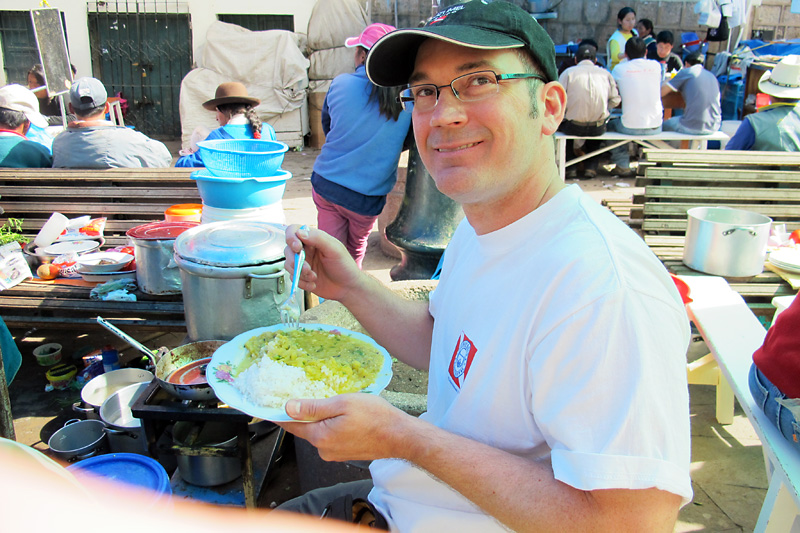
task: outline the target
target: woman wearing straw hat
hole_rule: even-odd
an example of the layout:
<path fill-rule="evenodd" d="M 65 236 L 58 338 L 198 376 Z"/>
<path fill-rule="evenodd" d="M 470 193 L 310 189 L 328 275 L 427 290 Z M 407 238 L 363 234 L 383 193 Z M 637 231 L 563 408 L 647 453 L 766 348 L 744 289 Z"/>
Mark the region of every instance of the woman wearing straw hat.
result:
<path fill-rule="evenodd" d="M 276 140 L 275 131 L 270 125 L 262 122 L 255 111 L 255 107 L 260 104 L 260 100 L 249 96 L 246 87 L 240 82 L 226 82 L 218 85 L 214 98 L 202 104 L 205 109 L 216 112 L 216 119 L 220 126 L 208 135 L 204 140 L 225 139 L 259 139 Z M 176 162 L 175 167 L 205 167 L 199 152 L 193 152 L 179 158 Z"/>
<path fill-rule="evenodd" d="M 800 55 L 787 55 L 772 70 L 764 73 L 758 85 L 759 91 L 771 96 L 771 104 L 759 109 L 757 113 L 746 116 L 734 135 L 724 148 L 728 150 L 789 151 L 800 151 L 800 78 Z"/>

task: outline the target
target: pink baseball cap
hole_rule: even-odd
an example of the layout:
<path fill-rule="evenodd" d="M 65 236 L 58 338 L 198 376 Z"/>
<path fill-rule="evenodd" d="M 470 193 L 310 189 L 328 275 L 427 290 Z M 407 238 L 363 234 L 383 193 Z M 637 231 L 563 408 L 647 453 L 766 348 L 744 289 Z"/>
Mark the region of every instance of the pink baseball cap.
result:
<path fill-rule="evenodd" d="M 345 46 L 351 48 L 361 46 L 369 50 L 380 38 L 389 33 L 397 29 L 393 26 L 380 23 L 373 23 L 365 28 L 359 36 L 346 39 Z"/>

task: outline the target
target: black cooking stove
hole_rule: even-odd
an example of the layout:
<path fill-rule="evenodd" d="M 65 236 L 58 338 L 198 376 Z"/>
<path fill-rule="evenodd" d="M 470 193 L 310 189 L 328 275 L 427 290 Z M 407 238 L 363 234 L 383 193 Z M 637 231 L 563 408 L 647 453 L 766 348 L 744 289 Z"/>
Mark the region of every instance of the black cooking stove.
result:
<path fill-rule="evenodd" d="M 268 422 L 258 423 L 261 427 L 255 435 L 251 434 L 252 416 L 222 404 L 215 398 L 209 401 L 180 400 L 171 395 L 154 379 L 133 404 L 131 408 L 133 415 L 141 420 L 150 455 L 156 457 L 175 455 L 232 457 L 239 457 L 242 469 L 242 482 L 246 508 L 255 508 L 260 493 L 282 450 L 285 435 L 284 430 Z M 202 446 L 191 447 L 174 445 L 167 431 L 176 421 L 207 422 L 220 422 L 236 426 L 237 442 L 236 447 Z M 274 430 L 279 431 L 263 475 L 259 475 L 260 482 L 256 484 L 256 470 L 254 465 L 251 441 Z"/>

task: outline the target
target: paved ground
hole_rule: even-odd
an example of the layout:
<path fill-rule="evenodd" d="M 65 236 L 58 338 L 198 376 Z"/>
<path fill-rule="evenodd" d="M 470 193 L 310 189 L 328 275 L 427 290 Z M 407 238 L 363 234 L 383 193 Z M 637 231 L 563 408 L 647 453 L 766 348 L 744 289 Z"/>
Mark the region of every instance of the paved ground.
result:
<path fill-rule="evenodd" d="M 714 391 L 711 387 L 691 386 L 692 442 L 692 473 L 695 499 L 682 510 L 676 531 L 753 531 L 767 486 L 760 444 L 750 424 L 738 408 L 733 425 L 720 426 L 714 418 Z M 108 342 L 117 346 L 127 358 L 136 354 L 120 340 L 104 332 L 90 331 L 53 331 L 31 330 L 13 332 L 24 357 L 22 370 L 10 388 L 17 440 L 41 450 L 47 450 L 46 440 L 66 419 L 72 417 L 71 405 L 77 398 L 77 392 L 45 392 L 45 368 L 37 366 L 31 353 L 33 348 L 43 342 L 55 341 L 64 345 L 64 354 L 72 355 L 84 346 L 100 347 Z M 318 151 L 307 149 L 301 152 L 288 152 L 284 166 L 294 174 L 284 197 L 284 208 L 288 223 L 315 223 L 315 215 L 308 178 Z M 262 497 L 260 505 L 266 507 L 284 500 L 300 492 L 300 481 L 293 451 L 288 447 L 280 467 Z M 633 191 L 632 181 L 603 176 L 578 183 L 598 201 L 607 197 L 628 198 Z M 381 251 L 379 235 L 376 230 L 372 235 L 364 266 L 366 270 L 385 282 L 390 281 L 389 269 L 398 262 Z M 154 335 L 140 339 L 150 346 L 179 346 L 183 337 L 174 335 Z M 692 360 L 707 353 L 701 340 L 693 344 L 687 357 Z"/>

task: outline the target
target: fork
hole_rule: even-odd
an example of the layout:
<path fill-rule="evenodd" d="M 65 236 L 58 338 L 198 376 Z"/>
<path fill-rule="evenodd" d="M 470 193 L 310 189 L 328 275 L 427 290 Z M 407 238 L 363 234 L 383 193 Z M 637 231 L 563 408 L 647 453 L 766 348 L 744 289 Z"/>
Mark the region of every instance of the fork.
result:
<path fill-rule="evenodd" d="M 279 308 L 281 317 L 282 324 L 291 328 L 297 328 L 299 325 L 299 319 L 301 312 L 300 304 L 295 295 L 302 266 L 305 260 L 305 252 L 302 248 L 300 252 L 295 254 L 295 263 L 292 283 L 289 295 Z"/>

